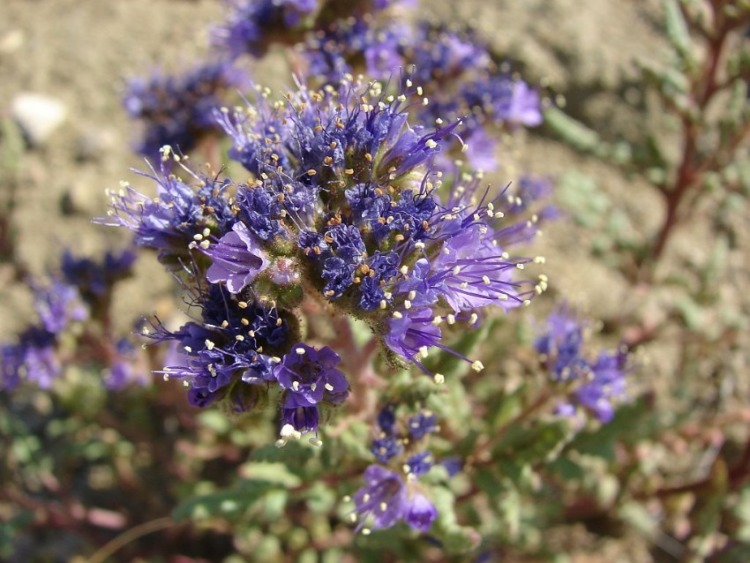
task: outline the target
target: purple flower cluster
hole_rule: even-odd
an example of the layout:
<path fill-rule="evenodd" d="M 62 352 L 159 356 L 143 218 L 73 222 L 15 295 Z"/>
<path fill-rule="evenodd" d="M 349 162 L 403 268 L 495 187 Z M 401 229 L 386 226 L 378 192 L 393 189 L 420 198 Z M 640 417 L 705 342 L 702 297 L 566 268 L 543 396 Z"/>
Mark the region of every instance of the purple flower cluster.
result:
<path fill-rule="evenodd" d="M 220 97 L 226 89 L 241 87 L 243 76 L 226 61 L 205 63 L 177 76 L 154 73 L 147 79 L 137 78 L 130 81 L 123 99 L 124 107 L 129 115 L 143 123 L 144 131 L 136 150 L 141 154 L 150 158 L 158 157 L 160 148 L 168 144 L 184 152 L 192 151 L 205 137 L 216 132 L 216 125 L 212 115 L 214 109 L 221 106 Z"/>
<path fill-rule="evenodd" d="M 327 0 L 233 0 L 231 4 L 229 16 L 224 24 L 214 30 L 213 39 L 215 44 L 233 58 L 248 54 L 256 57 L 262 55 L 272 41 L 276 41 L 293 40 L 296 29 L 302 27 L 305 21 L 311 19 L 320 8 L 319 4 L 325 4 Z"/>
<path fill-rule="evenodd" d="M 422 362 L 432 348 L 451 352 L 481 371 L 482 365 L 450 349 L 443 337 L 458 325 L 477 328 L 482 308 L 496 306 L 505 309 L 525 304 L 546 286 L 517 276 L 531 258 L 511 257 L 507 248 L 536 234 L 535 220 L 505 223 L 504 216 L 518 212 L 505 190 L 494 195 L 478 189 L 479 180 L 456 169 L 448 183 L 433 162 L 455 133 L 456 121 L 431 130 L 410 122 L 410 100 L 418 89 L 406 78 L 403 90 L 388 93 L 380 83 L 344 83 L 339 90 L 314 91 L 301 87 L 283 102 L 271 102 L 262 94 L 247 110 L 217 111 L 215 115 L 233 144 L 229 154 L 251 174 L 246 184 L 197 173 L 186 167 L 184 159 L 164 147 L 159 171 L 146 176 L 157 183 L 157 197 L 151 199 L 127 185 L 112 197 L 112 209 L 104 224 L 129 227 L 140 245 L 158 250 L 160 259 L 181 277 L 200 316 L 177 331 L 169 331 L 156 321 L 151 337 L 174 342 L 174 352 L 163 374 L 184 380 L 192 404 L 203 407 L 225 398 L 237 412 L 254 407 L 274 389 L 281 390 L 280 411 L 281 442 L 319 428 L 319 404 L 338 405 L 347 397 L 348 383 L 337 369 L 338 355 L 328 347 L 314 348 L 303 342 L 297 311 L 305 299 L 329 304 L 335 313 L 363 319 L 387 349 L 430 374 Z"/>
<path fill-rule="evenodd" d="M 0 345 L 2 364 L 0 375 L 0 389 L 11 391 L 23 381 L 31 382 L 44 389 L 50 388 L 68 363 L 99 361 L 106 370 L 104 385 L 116 389 L 134 382 L 143 382 L 145 375 L 137 370 L 136 349 L 125 337 L 115 342 L 108 342 L 109 332 L 108 327 L 89 330 L 90 326 L 101 322 L 107 315 L 112 289 L 116 283 L 130 275 L 135 255 L 130 249 L 120 253 L 107 252 L 100 263 L 90 258 L 78 258 L 66 250 L 63 254 L 59 273 L 50 274 L 44 283 L 33 279 L 29 284 L 34 296 L 34 304 L 39 322 L 30 326 L 20 333 L 17 342 Z M 105 339 L 99 343 L 99 336 Z"/>
<path fill-rule="evenodd" d="M 433 93 L 430 103 L 416 109 L 421 123 L 428 123 L 461 119 L 460 133 L 463 139 L 462 147 L 471 165 L 482 170 L 496 170 L 496 142 L 487 127 L 513 128 L 538 126 L 542 121 L 540 95 L 523 81 L 497 69 L 487 48 L 474 33 L 454 31 L 445 27 L 423 22 L 413 26 L 394 18 L 381 17 L 377 19 L 370 18 L 338 20 L 311 36 L 299 49 L 307 64 L 307 71 L 312 79 L 335 85 L 348 76 L 363 71 L 373 78 L 386 79 L 397 76 L 405 68 L 410 70 L 409 79 L 418 83 Z"/>
<path fill-rule="evenodd" d="M 423 21 L 412 23 L 400 16 L 401 8 L 413 7 L 413 0 L 355 0 L 345 3 L 332 0 L 231 0 L 227 20 L 212 33 L 220 60 L 200 65 L 180 76 L 153 75 L 148 79 L 131 80 L 123 102 L 129 114 L 144 123 L 144 135 L 137 150 L 152 159 L 165 144 L 182 153 L 190 152 L 206 137 L 216 132 L 212 111 L 223 105 L 221 99 L 227 90 L 245 87 L 244 73 L 234 62 L 243 55 L 260 58 L 274 42 L 295 47 L 294 68 L 316 87 L 331 85 L 337 88 L 362 71 L 370 78 L 387 81 L 402 76 L 420 84 L 433 93 L 430 103 L 423 104 L 421 90 L 412 89 L 412 112 L 420 123 L 461 122 L 457 130 L 463 140 L 452 143 L 451 158 L 442 157 L 448 163 L 461 149 L 473 168 L 487 171 L 497 169 L 497 129 L 511 130 L 539 125 L 542 120 L 540 95 L 525 82 L 499 69 L 489 49 L 475 33 Z"/>
<path fill-rule="evenodd" d="M 390 527 L 402 520 L 417 531 L 428 532 L 438 515 L 437 509 L 428 498 L 414 487 L 414 482 L 404 478 L 399 474 L 378 465 L 371 465 L 364 472 L 365 485 L 357 491 L 353 497 L 356 511 L 352 514 L 354 522 L 358 522 L 357 530 L 367 534 L 372 529 L 381 529 Z"/>
<path fill-rule="evenodd" d="M 585 340 L 584 335 L 585 325 L 565 307 L 561 307 L 548 316 L 546 331 L 537 338 L 534 348 L 542 355 L 542 360 L 553 381 L 573 385 L 573 390 L 566 401 L 558 405 L 557 412 L 563 416 L 573 416 L 579 407 L 589 412 L 601 422 L 608 422 L 612 419 L 616 402 L 623 399 L 626 391 L 627 355 L 624 351 L 608 352 L 603 350 L 593 360 L 585 354 L 584 347 Z"/>
<path fill-rule="evenodd" d="M 431 452 L 424 448 L 425 438 L 439 430 L 437 418 L 432 412 L 424 410 L 400 419 L 394 406 L 389 404 L 381 410 L 377 420 L 378 429 L 372 443 L 371 451 L 380 465 L 371 465 L 364 471 L 364 484 L 353 496 L 355 507 L 352 519 L 358 523 L 358 530 L 365 532 L 374 529 L 387 528 L 402 520 L 417 531 L 427 532 L 437 517 L 437 510 L 427 497 L 424 489 L 419 483 L 419 478 L 429 472 L 435 463 Z M 448 460 L 446 467 L 451 475 L 452 460 Z M 395 470 L 387 469 L 388 464 L 399 469 Z"/>

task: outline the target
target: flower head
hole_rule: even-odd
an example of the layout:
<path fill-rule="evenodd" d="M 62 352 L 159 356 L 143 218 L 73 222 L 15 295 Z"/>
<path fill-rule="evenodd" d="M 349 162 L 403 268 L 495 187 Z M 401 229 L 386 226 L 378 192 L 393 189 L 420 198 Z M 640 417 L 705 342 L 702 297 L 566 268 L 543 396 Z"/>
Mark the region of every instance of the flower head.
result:
<path fill-rule="evenodd" d="M 139 153 L 153 159 L 157 159 L 161 148 L 167 144 L 185 153 L 195 148 L 202 139 L 217 129 L 212 115 L 214 109 L 222 105 L 220 95 L 229 88 L 241 86 L 241 75 L 228 62 L 208 62 L 196 67 L 181 75 L 173 76 L 154 73 L 148 79 L 138 78 L 130 81 L 123 102 L 126 110 L 131 117 L 140 120 L 144 125 L 143 137 L 136 148 Z"/>
<path fill-rule="evenodd" d="M 574 383 L 573 390 L 565 401 L 558 405 L 558 414 L 572 416 L 578 406 L 590 412 L 601 422 L 608 422 L 613 418 L 615 402 L 624 398 L 626 390 L 627 355 L 623 350 L 614 353 L 601 351 L 595 360 L 591 360 L 585 353 L 584 324 L 564 306 L 555 310 L 547 319 L 547 330 L 536 339 L 535 346 L 554 381 Z"/>
<path fill-rule="evenodd" d="M 399 520 L 403 520 L 411 527 L 422 532 L 428 531 L 438 514 L 434 505 L 422 494 L 416 490 L 412 484 L 407 484 L 401 476 L 378 465 L 371 465 L 365 471 L 364 476 L 365 484 L 353 496 L 355 507 L 354 517 L 358 523 L 357 530 L 381 529 L 391 527 Z"/>
<path fill-rule="evenodd" d="M 332 404 L 339 404 L 345 399 L 349 391 L 349 387 L 345 377 L 336 367 L 340 361 L 339 356 L 327 346 L 317 350 L 303 343 L 294 345 L 291 350 L 274 369 L 274 374 L 280 385 L 286 392 L 285 408 L 312 407 L 324 400 Z"/>
<path fill-rule="evenodd" d="M 286 34 L 293 41 L 295 28 L 299 27 L 304 21 L 318 10 L 319 0 L 232 0 L 228 20 L 214 31 L 214 42 L 222 49 L 228 52 L 231 57 L 235 58 L 245 54 L 261 56 L 272 40 L 282 40 Z"/>

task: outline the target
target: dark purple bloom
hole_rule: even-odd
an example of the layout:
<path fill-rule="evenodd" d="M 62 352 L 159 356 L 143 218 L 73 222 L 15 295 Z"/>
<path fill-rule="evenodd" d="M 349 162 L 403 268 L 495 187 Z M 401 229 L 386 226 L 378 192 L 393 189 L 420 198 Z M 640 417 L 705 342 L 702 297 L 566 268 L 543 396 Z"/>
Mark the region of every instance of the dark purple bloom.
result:
<path fill-rule="evenodd" d="M 424 451 L 413 455 L 408 458 L 404 467 L 404 469 L 408 474 L 412 474 L 418 476 L 426 474 L 430 470 L 433 465 L 433 460 L 432 455 L 429 451 Z"/>
<path fill-rule="evenodd" d="M 137 255 L 132 249 L 127 249 L 121 252 L 107 251 L 102 262 L 86 257 L 77 257 L 67 250 L 63 253 L 60 266 L 63 279 L 69 284 L 76 287 L 87 301 L 96 301 L 107 296 L 115 283 L 132 275 L 132 267 Z"/>
<path fill-rule="evenodd" d="M 627 372 L 626 365 L 627 358 L 625 354 L 620 352 L 614 353 L 601 352 L 591 367 L 591 380 L 577 389 L 575 394 L 577 402 L 592 413 L 599 420 L 605 423 L 610 421 L 614 415 L 615 402 L 624 398 L 626 393 L 626 383 L 625 376 Z"/>
<path fill-rule="evenodd" d="M 213 284 L 198 298 L 203 310 L 201 322 L 189 322 L 173 333 L 158 323 L 147 336 L 156 341 L 175 342 L 162 373 L 168 378 L 182 379 L 190 389 L 189 394 L 190 402 L 197 406 L 205 406 L 225 397 L 231 386 L 235 394 L 232 398 L 233 408 L 249 408 L 253 403 L 252 386 L 276 382 L 273 373 L 274 360 L 271 354 L 287 345 L 289 326 L 276 307 L 261 302 L 243 301 L 227 293 L 223 286 Z"/>
<path fill-rule="evenodd" d="M 123 102 L 129 116 L 142 120 L 144 124 L 143 138 L 137 148 L 138 152 L 152 159 L 158 158 L 160 149 L 167 144 L 185 153 L 191 151 L 206 134 L 217 131 L 212 112 L 222 105 L 219 95 L 228 88 L 241 86 L 241 74 L 228 63 L 223 61 L 207 63 L 196 67 L 179 76 L 162 75 L 155 73 L 148 79 L 139 78 L 130 81 Z"/>
<path fill-rule="evenodd" d="M 457 457 L 451 457 L 440 460 L 440 464 L 446 469 L 449 477 L 455 476 L 457 474 L 463 469 L 463 463 L 461 459 Z"/>
<path fill-rule="evenodd" d="M 477 225 L 464 229 L 448 239 L 444 245 L 443 250 L 431 264 L 434 279 L 431 284 L 437 288 L 439 284 L 441 294 L 456 314 L 461 311 L 469 311 L 489 305 L 495 305 L 507 308 L 520 305 L 523 301 L 518 295 L 517 285 L 512 276 L 517 267 L 518 262 L 504 257 L 502 250 L 497 247 L 481 226 Z"/>
<path fill-rule="evenodd" d="M 212 264 L 206 272 L 207 279 L 212 283 L 226 282 L 227 289 L 230 293 L 237 294 L 254 280 L 269 264 L 266 254 L 244 224 L 239 222 L 233 225 L 232 231 L 223 236 L 216 244 L 210 246 L 205 252 L 212 260 Z"/>
<path fill-rule="evenodd" d="M 317 432 L 319 421 L 319 414 L 317 406 L 308 407 L 302 406 L 290 406 L 292 407 L 283 406 L 281 416 L 282 438 L 286 438 L 289 434 L 287 434 L 289 428 L 300 434 L 313 433 Z"/>
<path fill-rule="evenodd" d="M 390 527 L 400 520 L 404 520 L 408 525 L 416 530 L 424 532 L 428 531 L 438 514 L 436 508 L 426 497 L 411 486 L 406 484 L 401 476 L 377 465 L 371 465 L 365 471 L 364 476 L 365 484 L 354 494 L 353 498 L 355 505 L 355 515 L 358 530 L 381 529 Z"/>
<path fill-rule="evenodd" d="M 496 115 L 503 120 L 514 125 L 521 125 L 529 127 L 537 126 L 541 124 L 543 119 L 539 94 L 526 83 L 519 80 L 512 83 L 511 94 L 504 105 L 497 108 Z"/>
<path fill-rule="evenodd" d="M 417 440 L 430 433 L 438 431 L 437 416 L 428 411 L 422 411 L 408 419 L 408 431 L 412 439 Z"/>
<path fill-rule="evenodd" d="M 404 25 L 395 24 L 391 27 L 376 32 L 364 48 L 365 61 L 368 75 L 377 79 L 387 79 L 396 74 L 404 65 L 404 60 L 401 54 L 401 46 L 410 29 Z"/>
<path fill-rule="evenodd" d="M 564 307 L 553 311 L 547 319 L 547 331 L 538 337 L 535 343 L 535 348 L 543 357 L 554 379 L 558 381 L 583 378 L 588 372 L 589 364 L 583 355 L 583 325 Z"/>
<path fill-rule="evenodd" d="M 385 463 L 392 458 L 400 454 L 403 450 L 401 440 L 394 436 L 390 435 L 384 435 L 380 438 L 374 439 L 371 447 L 371 451 L 377 460 L 382 463 Z"/>
<path fill-rule="evenodd" d="M 62 372 L 62 366 L 58 357 L 56 335 L 46 330 L 36 327 L 31 327 L 21 335 L 20 347 L 23 352 L 23 365 L 19 369 L 19 373 L 23 378 L 36 384 L 43 389 L 47 389 L 51 387 L 54 380 L 59 377 Z"/>
<path fill-rule="evenodd" d="M 231 3 L 232 10 L 226 23 L 214 31 L 214 42 L 224 49 L 233 57 L 249 54 L 256 57 L 262 55 L 274 37 L 279 38 L 293 31 L 307 17 L 314 13 L 318 7 L 318 0 L 236 0 Z"/>
<path fill-rule="evenodd" d="M 332 404 L 338 404 L 344 401 L 349 391 L 349 386 L 343 373 L 336 368 L 340 361 L 338 355 L 326 346 L 318 350 L 299 342 L 292 349 L 274 369 L 274 373 L 281 387 L 286 390 L 286 397 L 283 408 L 313 407 L 324 400 Z"/>
<path fill-rule="evenodd" d="M 433 522 L 438 518 L 438 512 L 436 507 L 431 503 L 427 497 L 419 493 L 415 492 L 410 498 L 404 519 L 409 526 L 416 530 L 424 533 L 429 531 Z"/>
<path fill-rule="evenodd" d="M 395 414 L 395 409 L 393 405 L 387 405 L 381 409 L 378 415 L 377 422 L 379 427 L 382 432 L 388 435 L 392 435 L 395 430 L 396 419 Z"/>
<path fill-rule="evenodd" d="M 399 313 L 390 319 L 390 329 L 385 338 L 385 342 L 388 347 L 405 358 L 419 363 L 418 356 L 424 356 L 427 349 L 440 343 L 441 337 L 441 329 L 433 322 L 434 318 L 430 309 L 417 311 L 408 311 L 404 313 Z"/>

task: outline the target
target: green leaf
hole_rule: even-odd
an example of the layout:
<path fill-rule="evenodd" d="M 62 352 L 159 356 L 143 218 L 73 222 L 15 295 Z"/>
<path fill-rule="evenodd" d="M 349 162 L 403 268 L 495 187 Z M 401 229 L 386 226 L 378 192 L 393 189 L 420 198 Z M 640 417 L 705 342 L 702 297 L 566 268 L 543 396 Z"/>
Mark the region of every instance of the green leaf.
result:
<path fill-rule="evenodd" d="M 289 498 L 289 491 L 284 489 L 271 489 L 263 496 L 263 513 L 267 521 L 272 522 L 277 521 L 282 518 Z"/>
<path fill-rule="evenodd" d="M 176 520 L 193 519 L 197 520 L 220 516 L 225 516 L 245 510 L 270 491 L 278 489 L 278 485 L 267 481 L 246 481 L 237 487 L 195 497 L 187 500 L 178 505 L 172 512 L 172 517 Z"/>
<path fill-rule="evenodd" d="M 300 477 L 291 472 L 285 463 L 281 462 L 258 462 L 252 461 L 242 465 L 240 471 L 243 476 L 253 481 L 266 481 L 270 483 L 274 483 L 286 488 L 294 488 L 299 486 L 302 482 Z"/>
<path fill-rule="evenodd" d="M 500 397 L 494 404 L 490 405 L 490 410 L 488 418 L 491 420 L 492 427 L 497 428 L 502 427 L 521 413 L 523 407 L 525 395 L 527 391 L 527 386 L 521 385 L 511 392 Z"/>
<path fill-rule="evenodd" d="M 504 494 L 501 497 L 497 507 L 503 535 L 511 539 L 517 538 L 521 525 L 521 498 L 517 489 L 513 487 L 506 487 Z"/>
<path fill-rule="evenodd" d="M 540 422 L 531 427 L 515 426 L 508 429 L 493 451 L 493 459 L 504 458 L 519 466 L 547 461 L 551 461 L 557 454 L 561 446 L 566 443 L 570 435 L 569 425 L 567 421 L 559 420 Z"/>
<path fill-rule="evenodd" d="M 199 413 L 198 418 L 199 424 L 204 427 L 219 435 L 222 435 L 226 433 L 232 428 L 232 424 L 228 417 L 225 414 L 218 410 L 208 410 L 203 412 Z"/>
<path fill-rule="evenodd" d="M 665 22 L 667 36 L 670 42 L 682 59 L 686 59 L 690 57 L 690 52 L 691 40 L 688 26 L 682 12 L 679 7 L 677 0 L 664 0 Z"/>
<path fill-rule="evenodd" d="M 468 527 L 460 526 L 457 522 L 455 512 L 455 496 L 448 490 L 441 487 L 432 487 L 429 496 L 438 511 L 438 518 L 430 531 L 435 537 L 443 543 L 445 549 L 450 553 L 456 554 L 469 552 L 479 545 L 481 538 L 475 529 Z"/>
<path fill-rule="evenodd" d="M 298 475 L 303 475 L 305 468 L 310 460 L 315 454 L 314 450 L 296 441 L 291 441 L 282 448 L 277 447 L 275 444 L 269 444 L 256 449 L 251 453 L 250 460 L 257 462 L 281 463 L 285 466 L 286 470 Z"/>
<path fill-rule="evenodd" d="M 582 152 L 596 154 L 602 156 L 608 153 L 608 150 L 598 134 L 598 133 L 566 114 L 561 110 L 553 106 L 544 109 L 544 123 L 565 142 L 574 148 Z"/>
<path fill-rule="evenodd" d="M 600 457 L 612 462 L 615 458 L 614 447 L 618 441 L 633 443 L 648 439 L 658 433 L 665 425 L 660 418 L 660 412 L 654 409 L 651 401 L 647 398 L 642 397 L 632 403 L 623 405 L 618 408 L 612 421 L 594 430 L 579 433 L 568 445 L 568 449 L 596 457 Z M 673 425 L 677 420 L 671 420 Z"/>
<path fill-rule="evenodd" d="M 311 512 L 321 514 L 328 514 L 337 505 L 338 499 L 332 488 L 319 481 L 312 484 L 305 492 L 305 497 L 308 508 Z"/>

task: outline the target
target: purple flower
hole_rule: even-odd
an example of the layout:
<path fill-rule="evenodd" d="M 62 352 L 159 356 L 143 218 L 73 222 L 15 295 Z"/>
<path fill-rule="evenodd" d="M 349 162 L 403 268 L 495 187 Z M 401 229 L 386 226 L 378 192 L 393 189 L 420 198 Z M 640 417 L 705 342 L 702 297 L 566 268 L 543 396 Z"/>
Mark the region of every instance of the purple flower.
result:
<path fill-rule="evenodd" d="M 575 394 L 577 402 L 592 413 L 599 420 L 605 423 L 611 421 L 614 415 L 614 403 L 626 396 L 626 355 L 620 352 L 616 353 L 601 352 L 591 367 L 591 380 L 577 389 Z"/>
<path fill-rule="evenodd" d="M 0 347 L 0 390 L 7 391 L 11 391 L 15 389 L 21 381 L 21 372 L 24 361 L 25 352 L 23 346 L 16 344 L 6 344 Z"/>
<path fill-rule="evenodd" d="M 499 107 L 497 111 L 497 116 L 509 123 L 531 127 L 540 125 L 543 119 L 539 94 L 534 90 L 530 88 L 528 84 L 520 80 L 512 82 L 512 91 L 511 95 L 504 105 Z"/>
<path fill-rule="evenodd" d="M 263 54 L 273 38 L 289 35 L 307 17 L 314 13 L 318 7 L 318 0 L 235 0 L 231 2 L 232 10 L 226 23 L 214 31 L 214 42 L 221 48 L 226 50 L 233 59 L 247 53 L 256 57 Z"/>
<path fill-rule="evenodd" d="M 407 474 L 418 476 L 426 474 L 430 470 L 433 465 L 433 460 L 432 455 L 429 451 L 424 451 L 413 455 L 408 458 L 405 464 L 404 469 Z"/>
<path fill-rule="evenodd" d="M 584 345 L 584 325 L 564 306 L 555 310 L 547 319 L 547 331 L 538 337 L 535 343 L 535 348 L 542 356 L 543 363 L 547 368 L 553 380 L 559 382 L 571 382 L 577 385 L 567 399 L 557 406 L 557 413 L 561 416 L 573 416 L 576 412 L 576 407 L 581 407 L 593 414 L 595 418 L 605 423 L 610 421 L 614 414 L 614 404 L 626 395 L 627 353 L 619 351 L 615 353 L 601 352 L 593 363 L 585 354 Z"/>
<path fill-rule="evenodd" d="M 364 48 L 365 61 L 368 74 L 377 79 L 388 79 L 397 73 L 399 69 L 404 66 L 404 60 L 400 53 L 401 45 L 409 34 L 409 27 L 405 25 L 394 24 L 393 26 L 373 34 L 373 38 Z"/>
<path fill-rule="evenodd" d="M 438 512 L 435 506 L 422 494 L 415 492 L 410 498 L 407 507 L 406 513 L 403 518 L 409 526 L 416 530 L 424 533 L 428 532 L 432 525 L 438 516 Z"/>
<path fill-rule="evenodd" d="M 47 389 L 51 387 L 53 382 L 63 371 L 57 354 L 56 343 L 56 335 L 46 330 L 35 327 L 31 327 L 21 335 L 20 347 L 23 352 L 23 364 L 19 368 L 18 374 L 27 380 L 36 383 L 41 389 Z"/>
<path fill-rule="evenodd" d="M 408 311 L 404 313 L 399 313 L 390 319 L 389 331 L 385 338 L 386 345 L 392 350 L 407 359 L 412 360 L 419 356 L 424 356 L 423 351 L 440 343 L 441 329 L 433 322 L 434 318 L 430 309 L 415 311 Z"/>
<path fill-rule="evenodd" d="M 286 437 L 284 428 L 292 428 L 296 432 L 300 434 L 313 433 L 317 432 L 319 421 L 319 414 L 317 406 L 308 407 L 300 406 L 285 407 L 285 405 L 282 409 L 281 419 L 282 437 Z"/>
<path fill-rule="evenodd" d="M 422 438 L 426 435 L 438 431 L 437 416 L 428 411 L 422 411 L 408 419 L 408 432 L 412 439 L 417 440 Z"/>
<path fill-rule="evenodd" d="M 99 262 L 91 258 L 85 257 L 77 257 L 67 250 L 63 253 L 60 267 L 63 279 L 69 284 L 77 288 L 87 302 L 94 302 L 106 298 L 115 283 L 132 275 L 132 267 L 137 255 L 132 249 L 127 249 L 121 252 L 106 251 L 103 261 Z"/>
<path fill-rule="evenodd" d="M 53 278 L 50 287 L 44 287 L 37 284 L 32 284 L 35 300 L 35 309 L 44 327 L 48 332 L 57 334 L 63 331 L 73 322 L 82 322 L 88 318 L 88 310 L 82 303 L 78 290 L 73 286 Z"/>
<path fill-rule="evenodd" d="M 489 172 L 495 171 L 498 167 L 499 162 L 497 155 L 498 144 L 497 140 L 487 133 L 484 127 L 477 127 L 464 138 L 466 158 L 473 169 Z"/>
<path fill-rule="evenodd" d="M 349 386 L 343 373 L 336 368 L 340 361 L 338 355 L 328 347 L 323 347 L 318 351 L 302 342 L 292 347 L 292 351 L 285 355 L 281 363 L 276 366 L 274 373 L 281 387 L 287 391 L 283 408 L 314 407 L 324 399 L 331 404 L 339 404 L 344 401 L 349 391 Z"/>
<path fill-rule="evenodd" d="M 194 405 L 204 407 L 226 397 L 228 392 L 233 393 L 229 398 L 234 409 L 253 407 L 256 387 L 275 382 L 273 371 L 275 360 L 268 354 L 285 346 L 290 334 L 289 326 L 276 307 L 261 302 L 243 301 L 228 293 L 222 285 L 212 284 L 198 298 L 202 308 L 202 319 L 198 322 L 188 322 L 177 331 L 170 331 L 160 324 L 154 324 L 148 335 L 153 341 L 174 343 L 166 362 L 166 366 L 161 372 L 167 378 L 183 379 L 189 387 L 189 400 Z"/>
<path fill-rule="evenodd" d="M 383 435 L 382 437 L 373 440 L 370 450 L 378 461 L 384 463 L 403 452 L 403 447 L 400 439 L 395 436 L 389 435 Z"/>
<path fill-rule="evenodd" d="M 205 252 L 212 260 L 212 264 L 206 272 L 207 279 L 212 283 L 226 282 L 226 286 L 230 293 L 236 294 L 251 283 L 260 273 L 268 267 L 269 263 L 265 253 L 260 247 L 256 240 L 243 223 L 239 222 L 233 225 L 231 232 L 223 236 L 216 244 L 209 247 Z"/>
<path fill-rule="evenodd" d="M 517 285 L 512 275 L 516 269 L 518 262 L 504 257 L 502 250 L 496 247 L 481 225 L 466 228 L 449 238 L 444 245 L 442 251 L 431 264 L 433 275 L 432 285 L 440 284 L 440 292 L 455 313 L 462 311 L 469 311 L 489 305 L 497 305 L 505 309 L 520 305 L 523 301 L 518 295 Z"/>
<path fill-rule="evenodd" d="M 355 505 L 355 515 L 358 530 L 381 529 L 391 527 L 399 520 L 403 520 L 413 529 L 423 532 L 428 531 L 437 516 L 437 510 L 431 502 L 422 494 L 414 489 L 413 484 L 407 485 L 401 476 L 378 465 L 371 465 L 365 471 L 364 475 L 365 485 L 354 494 L 353 498 Z"/>
<path fill-rule="evenodd" d="M 125 227 L 134 232 L 136 245 L 157 249 L 161 260 L 181 268 L 180 259 L 188 254 L 189 250 L 198 245 L 196 238 L 202 242 L 215 229 L 223 233 L 237 220 L 224 193 L 230 189 L 230 182 L 215 177 L 196 174 L 180 163 L 180 168 L 190 180 L 184 181 L 178 177 L 172 169 L 171 149 L 167 147 L 163 152 L 164 157 L 158 172 L 152 168 L 152 175 L 140 173 L 156 183 L 157 197 L 151 198 L 139 192 L 125 182 L 118 193 L 111 192 L 111 209 L 106 218 L 97 219 L 98 223 L 110 226 Z"/>
<path fill-rule="evenodd" d="M 148 158 L 157 159 L 161 148 L 168 144 L 185 153 L 190 151 L 208 134 L 217 130 L 213 115 L 214 110 L 222 105 L 219 94 L 232 87 L 239 87 L 242 83 L 242 75 L 226 61 L 207 63 L 196 67 L 179 76 L 161 75 L 155 72 L 149 79 L 138 78 L 130 81 L 123 102 L 126 110 L 131 117 L 141 120 L 144 125 L 143 138 L 137 146 L 137 151 Z"/>
<path fill-rule="evenodd" d="M 109 372 L 104 382 L 105 386 L 109 389 L 118 390 L 126 387 L 130 385 L 145 385 L 147 381 L 147 377 L 138 360 L 137 348 L 126 338 L 121 338 L 114 345 L 115 355 L 111 362 Z"/>

